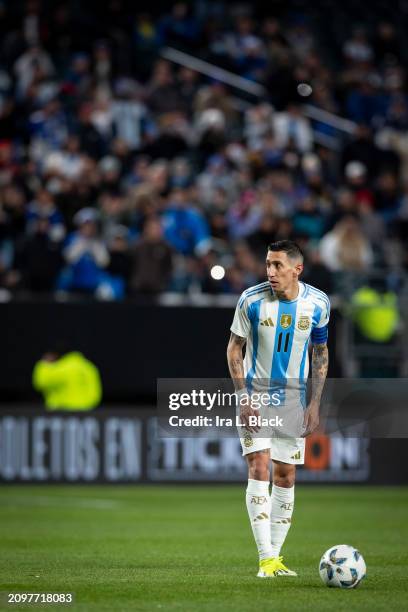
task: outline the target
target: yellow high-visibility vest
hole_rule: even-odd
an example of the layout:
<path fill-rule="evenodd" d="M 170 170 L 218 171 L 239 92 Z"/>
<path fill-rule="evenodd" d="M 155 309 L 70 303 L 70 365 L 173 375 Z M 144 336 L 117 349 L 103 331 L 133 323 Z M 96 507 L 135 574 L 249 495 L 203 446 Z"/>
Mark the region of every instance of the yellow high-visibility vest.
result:
<path fill-rule="evenodd" d="M 366 338 L 375 342 L 386 342 L 390 340 L 396 331 L 399 320 L 399 314 L 396 293 L 389 292 L 382 294 L 369 287 L 362 287 L 355 292 L 352 298 L 353 314 L 353 319 L 359 330 Z"/>
<path fill-rule="evenodd" d="M 102 397 L 102 386 L 98 368 L 79 352 L 69 352 L 53 362 L 41 360 L 35 364 L 32 379 L 34 388 L 43 393 L 44 399 L 47 409 L 52 410 L 90 410 L 99 405 Z"/>

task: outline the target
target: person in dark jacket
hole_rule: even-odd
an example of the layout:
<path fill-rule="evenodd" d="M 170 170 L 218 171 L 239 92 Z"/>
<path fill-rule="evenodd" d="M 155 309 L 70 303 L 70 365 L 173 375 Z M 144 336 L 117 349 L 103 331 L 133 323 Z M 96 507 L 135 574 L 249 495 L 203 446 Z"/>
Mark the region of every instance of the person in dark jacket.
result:
<path fill-rule="evenodd" d="M 146 221 L 141 238 L 134 247 L 131 252 L 132 260 L 132 266 L 130 284 L 132 294 L 154 294 L 165 290 L 170 280 L 172 269 L 172 249 L 163 237 L 163 233 L 160 220 L 154 217 Z"/>

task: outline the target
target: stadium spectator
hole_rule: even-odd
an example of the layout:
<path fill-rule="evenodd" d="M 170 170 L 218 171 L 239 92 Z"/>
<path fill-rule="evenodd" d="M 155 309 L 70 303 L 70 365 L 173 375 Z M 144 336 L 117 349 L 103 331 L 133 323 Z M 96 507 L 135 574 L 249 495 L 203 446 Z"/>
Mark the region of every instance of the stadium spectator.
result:
<path fill-rule="evenodd" d="M 297 104 L 291 103 L 284 112 L 278 113 L 274 116 L 273 123 L 273 128 L 276 139 L 277 146 L 284 148 L 292 144 L 296 150 L 302 153 L 308 152 L 312 149 L 313 139 L 312 131 L 308 121 L 301 112 Z"/>
<path fill-rule="evenodd" d="M 0 288 L 12 287 L 13 283 L 13 277 L 11 273 L 14 255 L 15 245 L 13 241 L 7 214 L 5 210 L 0 207 Z"/>
<path fill-rule="evenodd" d="M 157 134 L 155 139 L 143 148 L 143 153 L 154 159 L 160 158 L 173 159 L 178 156 L 183 154 L 188 150 L 189 127 L 185 115 L 179 112 L 167 112 L 161 114 L 157 122 Z"/>
<path fill-rule="evenodd" d="M 326 219 L 324 211 L 320 210 L 316 200 L 311 194 L 303 198 L 298 209 L 295 213 L 293 219 L 293 231 L 297 236 L 302 235 L 313 241 L 320 239 L 324 233 L 326 225 Z"/>
<path fill-rule="evenodd" d="M 210 238 L 209 229 L 204 216 L 192 206 L 188 200 L 188 191 L 178 188 L 174 188 L 169 197 L 169 202 L 163 213 L 162 217 L 164 228 L 164 235 L 166 239 L 173 247 L 176 251 L 186 256 L 199 255 L 206 253 L 210 245 Z"/>
<path fill-rule="evenodd" d="M 182 99 L 170 65 L 167 61 L 160 60 L 155 65 L 148 88 L 148 92 L 146 101 L 149 108 L 154 113 L 159 115 L 163 113 L 178 112 L 183 105 Z"/>
<path fill-rule="evenodd" d="M 337 223 L 333 230 L 325 235 L 320 242 L 319 250 L 321 258 L 330 270 L 335 271 L 356 271 L 367 270 L 373 263 L 374 259 L 372 249 L 368 241 L 364 236 L 356 219 L 352 216 L 346 216 Z"/>
<path fill-rule="evenodd" d="M 161 39 L 168 45 L 185 46 L 189 49 L 195 46 L 199 32 L 199 25 L 191 14 L 189 6 L 187 2 L 175 2 L 173 5 L 169 14 L 163 16 L 159 24 L 159 30 Z"/>
<path fill-rule="evenodd" d="M 94 294 L 107 299 L 123 297 L 124 293 L 124 283 L 122 278 L 111 277 L 105 270 L 110 262 L 109 253 L 105 243 L 100 237 L 98 229 L 98 214 L 93 208 L 84 208 L 77 213 L 74 219 L 79 229 L 68 236 L 63 252 L 66 265 L 62 272 L 58 281 L 58 289 L 64 291 Z"/>
<path fill-rule="evenodd" d="M 90 56 L 86 53 L 80 52 L 73 55 L 70 65 L 65 75 L 62 85 L 62 90 L 64 94 L 68 96 L 74 101 L 81 101 L 82 98 L 87 95 L 92 81 Z"/>
<path fill-rule="evenodd" d="M 17 60 L 14 65 L 14 71 L 17 80 L 16 89 L 18 98 L 23 99 L 27 96 L 29 89 L 36 79 L 50 79 L 54 74 L 54 67 L 49 54 L 36 43 L 32 43 L 28 48 Z"/>
<path fill-rule="evenodd" d="M 288 19 L 257 13 L 258 4 L 236 7 L 227 3 L 175 3 L 160 20 L 147 11 L 134 14 L 121 1 L 98 7 L 97 25 L 87 7 L 65 2 L 46 13 L 41 3 L 33 1 L 4 12 L 0 25 L 4 34 L 0 50 L 0 206 L 6 218 L 7 236 L 1 239 L 2 281 L 14 292 L 31 283 L 19 281 L 9 259 L 39 241 L 38 228 L 46 216 L 50 220 L 41 237 L 44 249 L 55 248 L 66 230 L 69 236 L 63 247 L 64 258 L 82 230 L 75 231 L 75 214 L 91 207 L 102 223 L 93 239 L 100 245 L 86 295 L 98 295 L 96 277 L 108 279 L 107 296 L 122 297 L 128 282 L 126 267 L 127 249 L 142 239 L 146 222 L 160 216 L 165 238 L 176 252 L 169 282 L 161 285 L 182 291 L 217 290 L 212 281 L 202 282 L 214 257 L 226 257 L 226 277 L 216 286 L 226 293 L 242 286 L 244 273 L 237 261 L 241 239 L 260 261 L 267 239 L 296 238 L 311 253 L 320 240 L 332 252 L 339 239 L 337 233 L 340 221 L 352 213 L 359 223 L 342 242 L 344 263 L 335 258 L 335 266 L 350 268 L 354 256 L 366 263 L 377 245 L 375 264 L 390 266 L 407 260 L 404 185 L 408 176 L 408 104 L 405 68 L 406 44 L 400 32 L 400 23 L 373 5 L 370 20 L 361 28 L 351 7 L 341 27 L 334 19 L 331 30 L 340 52 L 333 54 L 326 34 L 316 28 L 312 8 L 289 1 Z M 171 45 L 265 86 L 265 94 L 258 97 L 227 85 L 221 72 L 208 75 L 162 58 L 162 48 Z M 358 123 L 339 130 L 324 116 L 309 118 L 321 109 Z M 20 259 L 18 273 L 26 280 L 30 274 L 27 256 Z M 63 285 L 74 262 L 69 262 L 57 285 Z M 321 7 L 321 20 L 333 19 L 328 7 Z M 110 236 L 117 226 L 123 227 L 123 236 Z M 117 284 L 114 290 L 110 284 L 111 270 Z M 302 108 L 306 101 L 314 110 Z"/>
<path fill-rule="evenodd" d="M 13 267 L 18 275 L 18 285 L 19 289 L 36 293 L 43 292 L 47 292 L 51 293 L 55 288 L 57 278 L 63 264 L 61 241 L 56 238 L 55 233 L 55 226 L 53 227 L 49 216 L 40 216 L 33 218 L 31 222 L 30 234 L 25 235 L 17 244 L 15 258 Z"/>
<path fill-rule="evenodd" d="M 368 63 L 372 61 L 373 57 L 373 49 L 369 43 L 367 35 L 365 31 L 362 27 L 356 27 L 353 32 L 351 38 L 344 43 L 343 50 L 344 55 L 347 61 L 351 63 Z"/>
<path fill-rule="evenodd" d="M 115 91 L 116 96 L 112 105 L 112 124 L 114 136 L 124 141 L 128 146 L 130 150 L 135 151 L 140 149 L 142 145 L 144 132 L 144 126 L 147 120 L 147 109 L 138 99 L 138 84 L 130 79 L 122 78 L 116 82 Z"/>
<path fill-rule="evenodd" d="M 124 283 L 125 290 L 126 294 L 128 292 L 132 262 L 129 245 L 129 231 L 127 227 L 123 225 L 115 225 L 110 228 L 107 238 L 107 243 L 109 255 L 109 263 L 106 269 L 109 274 L 113 277 Z"/>
<path fill-rule="evenodd" d="M 142 234 L 138 241 L 130 251 L 131 259 L 130 286 L 133 295 L 144 294 L 155 294 L 159 293 L 167 288 L 171 279 L 173 250 L 168 243 L 163 237 L 163 232 L 159 218 L 152 217 L 146 220 Z"/>
<path fill-rule="evenodd" d="M 237 195 L 234 177 L 228 167 L 226 159 L 223 155 L 213 155 L 208 159 L 203 172 L 199 174 L 196 181 L 199 191 L 199 198 L 201 203 L 208 208 L 213 207 L 216 194 L 222 191 L 230 202 L 233 195 Z M 225 207 L 224 212 L 227 212 Z"/>
<path fill-rule="evenodd" d="M 133 64 L 137 73 L 143 81 L 147 80 L 150 74 L 151 68 L 156 58 L 157 51 L 162 41 L 158 29 L 157 24 L 151 15 L 147 11 L 136 15 L 132 36 L 132 46 L 133 52 L 132 54 Z"/>
<path fill-rule="evenodd" d="M 101 134 L 92 123 L 92 105 L 89 103 L 83 103 L 79 109 L 78 118 L 77 133 L 80 144 L 80 149 L 86 154 L 95 159 L 100 159 L 106 151 L 106 146 L 103 138 Z"/>
<path fill-rule="evenodd" d="M 66 140 L 68 133 L 68 125 L 67 116 L 58 99 L 53 98 L 43 106 L 43 108 L 35 112 L 30 116 L 28 128 L 31 135 L 30 144 L 30 157 L 41 166 L 42 161 L 46 153 L 61 149 Z"/>
<path fill-rule="evenodd" d="M 230 236 L 234 239 L 244 238 L 254 233 L 260 227 L 262 216 L 262 210 L 257 199 L 257 194 L 252 190 L 245 190 L 241 195 L 237 202 L 232 205 L 228 211 L 227 218 Z"/>

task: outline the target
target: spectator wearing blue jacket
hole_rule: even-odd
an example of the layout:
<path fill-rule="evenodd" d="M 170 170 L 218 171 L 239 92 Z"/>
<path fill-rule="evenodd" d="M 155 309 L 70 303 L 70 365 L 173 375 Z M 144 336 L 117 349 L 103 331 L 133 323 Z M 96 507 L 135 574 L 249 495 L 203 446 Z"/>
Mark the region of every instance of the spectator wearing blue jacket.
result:
<path fill-rule="evenodd" d="M 164 237 L 173 248 L 179 253 L 186 256 L 201 255 L 205 254 L 210 249 L 210 231 L 206 220 L 199 210 L 189 203 L 187 197 L 187 191 L 180 188 L 176 188 L 171 191 L 168 205 L 163 214 L 162 218 L 164 229 Z"/>
<path fill-rule="evenodd" d="M 116 299 L 124 296 L 124 281 L 107 273 L 104 269 L 108 266 L 110 259 L 106 243 L 98 236 L 98 212 L 91 208 L 83 208 L 74 216 L 74 222 L 78 225 L 78 230 L 68 236 L 63 253 L 67 265 L 61 273 L 58 285 L 59 290 L 93 294 L 103 299 Z"/>

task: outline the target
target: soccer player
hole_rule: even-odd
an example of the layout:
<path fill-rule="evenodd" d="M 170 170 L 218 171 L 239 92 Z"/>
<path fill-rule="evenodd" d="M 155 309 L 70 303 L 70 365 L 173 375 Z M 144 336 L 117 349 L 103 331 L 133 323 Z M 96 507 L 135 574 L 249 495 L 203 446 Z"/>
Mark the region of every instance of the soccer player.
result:
<path fill-rule="evenodd" d="M 246 492 L 246 503 L 252 529 L 259 555 L 259 577 L 296 576 L 295 572 L 285 566 L 280 552 L 290 527 L 294 503 L 295 466 L 304 463 L 305 436 L 315 430 L 319 423 L 319 405 L 328 367 L 328 353 L 327 344 L 330 304 L 326 293 L 298 280 L 303 268 L 303 255 L 297 244 L 284 239 L 269 245 L 266 258 L 267 281 L 244 291 L 237 304 L 227 351 L 228 365 L 240 403 L 240 419 L 244 426 L 239 430 L 243 454 L 248 463 L 248 484 Z M 272 435 L 262 438 L 262 429 L 251 424 L 250 416 L 259 416 L 259 411 L 255 410 L 248 398 L 257 388 L 265 388 L 265 383 L 269 393 L 277 392 L 282 396 L 289 391 L 296 394 L 304 422 L 298 437 Z M 310 338 L 312 343 L 312 391 L 309 405 L 305 405 L 305 390 L 309 367 L 308 347 Z M 270 462 L 273 466 L 272 491 L 270 496 Z M 245 359 L 242 352 L 246 342 Z M 282 414 L 286 410 L 282 402 Z"/>

